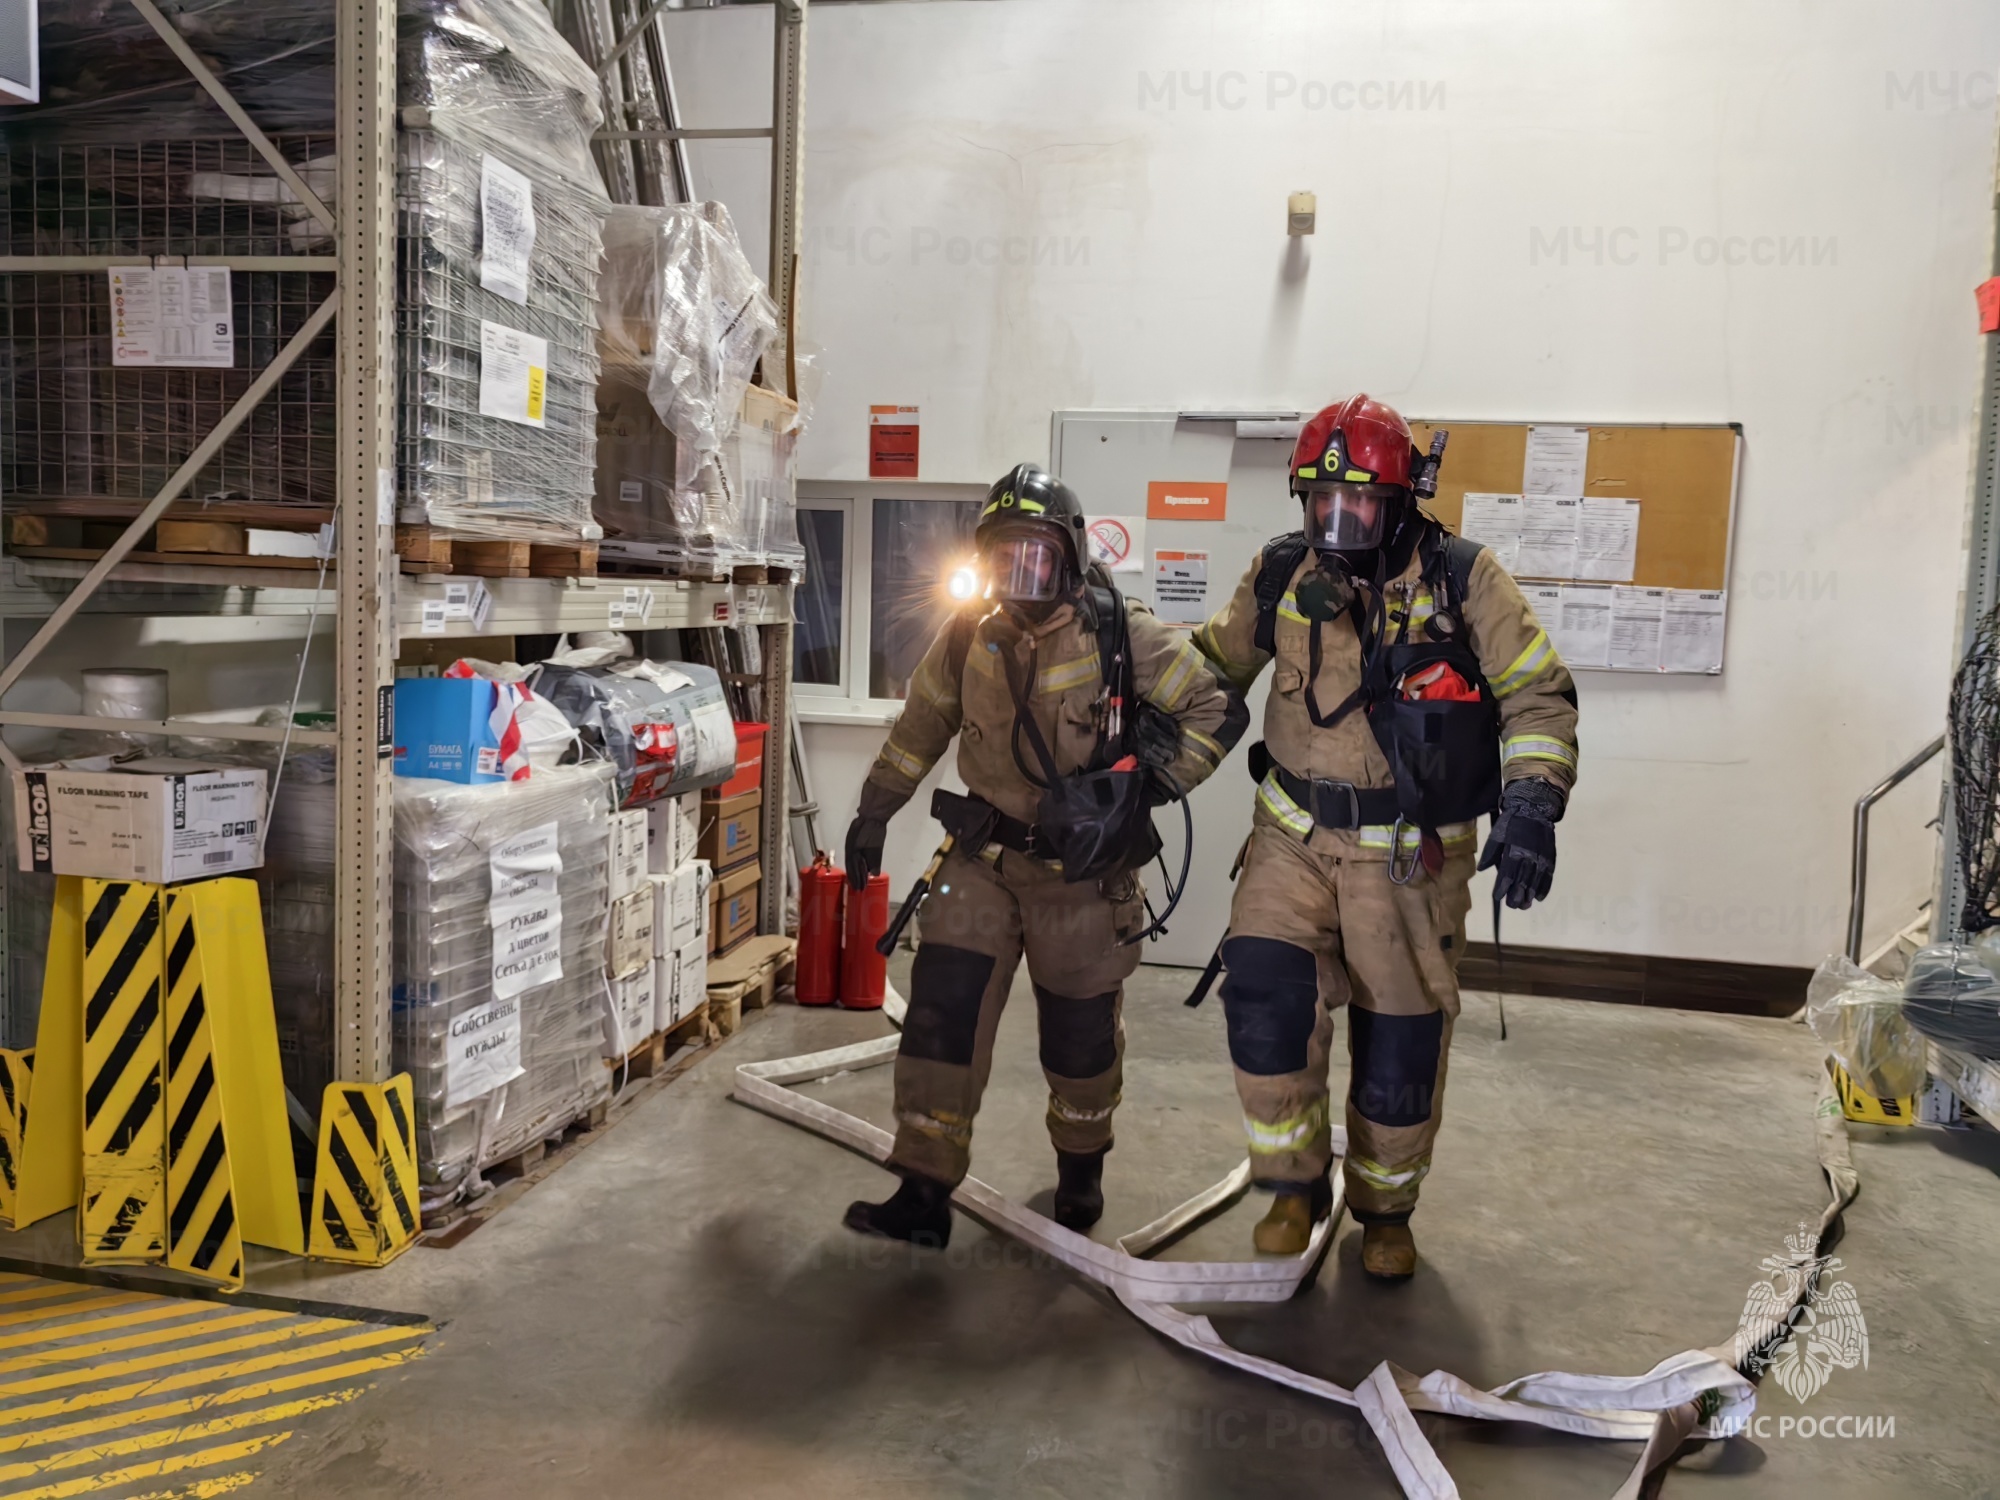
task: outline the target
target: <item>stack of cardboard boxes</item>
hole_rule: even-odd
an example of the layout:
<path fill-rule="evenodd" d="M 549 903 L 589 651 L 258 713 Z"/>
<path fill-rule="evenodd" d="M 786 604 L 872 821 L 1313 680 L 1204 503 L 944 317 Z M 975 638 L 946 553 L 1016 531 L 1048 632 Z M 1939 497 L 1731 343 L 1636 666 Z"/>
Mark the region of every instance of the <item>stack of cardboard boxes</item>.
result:
<path fill-rule="evenodd" d="M 660 936 L 648 866 L 648 809 L 636 809 L 611 815 L 610 905 L 606 950 L 607 969 L 618 1035 L 607 1038 L 607 1055 L 624 1057 L 659 1030 L 654 952 Z"/>
<path fill-rule="evenodd" d="M 685 1021 L 705 1000 L 710 928 L 708 905 L 711 885 L 710 863 L 701 856 L 702 795 L 692 793 L 660 800 L 646 809 L 648 882 L 653 911 L 652 943 L 656 1028 L 663 1030 Z"/>
<path fill-rule="evenodd" d="M 767 729 L 764 724 L 737 722 L 737 770 L 727 782 L 701 792 L 698 854 L 709 863 L 714 879 L 708 891 L 708 953 L 720 958 L 757 934 L 760 903 L 764 743 Z"/>

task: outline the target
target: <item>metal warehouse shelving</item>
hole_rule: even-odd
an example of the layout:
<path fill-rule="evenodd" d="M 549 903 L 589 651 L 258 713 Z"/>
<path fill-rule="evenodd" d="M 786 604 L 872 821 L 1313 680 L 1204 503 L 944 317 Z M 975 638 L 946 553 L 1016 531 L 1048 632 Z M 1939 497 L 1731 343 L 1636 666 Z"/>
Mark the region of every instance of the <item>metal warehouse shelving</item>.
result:
<path fill-rule="evenodd" d="M 424 604 L 469 579 L 404 576 L 394 549 L 396 440 L 396 0 L 333 0 L 336 47 L 333 148 L 340 191 L 326 202 L 235 99 L 152 0 L 126 0 L 230 119 L 261 163 L 282 179 L 318 227 L 313 252 L 294 255 L 189 255 L 173 263 L 229 267 L 233 272 L 332 273 L 329 291 L 95 562 L 9 558 L 0 585 L 0 616 L 43 622 L 0 672 L 0 699 L 78 615 L 229 616 L 332 613 L 335 730 L 292 729 L 291 745 L 331 744 L 336 749 L 336 1071 L 343 1081 L 379 1081 L 391 1075 L 391 698 L 398 642 L 420 637 L 550 633 L 609 628 L 612 606 L 638 590 L 638 630 L 746 624 L 761 629 L 765 715 L 772 722 L 763 778 L 767 808 L 785 804 L 791 652 L 790 584 L 721 584 L 633 578 L 485 579 L 491 615 L 427 625 Z M 335 555 L 323 575 L 296 569 L 128 562 L 126 555 L 255 413 L 317 336 L 333 329 Z M 769 136 L 773 142 L 771 289 L 788 349 L 797 253 L 805 2 L 776 0 L 773 125 L 766 130 L 605 132 L 606 138 L 678 142 L 682 137 Z M 160 724 L 5 710 L 0 725 L 160 732 L 267 742 L 284 734 L 267 726 L 178 719 Z M 763 821 L 763 930 L 775 930 L 783 914 L 785 817 L 767 814 Z M 0 255 L 0 276 L 90 273 L 133 262 L 134 255 Z M 619 33 L 604 75 L 639 41 L 664 56 L 662 14 L 678 5 L 660 0 Z M 0 761 L 20 763 L 2 743 Z"/>

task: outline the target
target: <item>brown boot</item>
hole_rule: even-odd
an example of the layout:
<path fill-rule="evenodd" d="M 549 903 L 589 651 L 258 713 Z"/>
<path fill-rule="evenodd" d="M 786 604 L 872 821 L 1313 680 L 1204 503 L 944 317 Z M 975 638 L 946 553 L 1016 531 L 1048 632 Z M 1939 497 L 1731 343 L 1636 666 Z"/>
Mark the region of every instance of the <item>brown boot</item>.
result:
<path fill-rule="evenodd" d="M 1385 1280 L 1398 1281 L 1410 1278 L 1415 1270 L 1417 1258 L 1412 1232 L 1407 1224 L 1371 1224 L 1364 1225 L 1361 1258 L 1364 1271 L 1372 1277 Z"/>
<path fill-rule="evenodd" d="M 1331 1184 L 1324 1178 L 1309 1185 L 1283 1185 L 1275 1191 L 1271 1207 L 1253 1230 L 1253 1245 L 1258 1252 L 1268 1254 L 1298 1255 L 1307 1248 L 1314 1225 L 1328 1216 L 1331 1208 Z"/>

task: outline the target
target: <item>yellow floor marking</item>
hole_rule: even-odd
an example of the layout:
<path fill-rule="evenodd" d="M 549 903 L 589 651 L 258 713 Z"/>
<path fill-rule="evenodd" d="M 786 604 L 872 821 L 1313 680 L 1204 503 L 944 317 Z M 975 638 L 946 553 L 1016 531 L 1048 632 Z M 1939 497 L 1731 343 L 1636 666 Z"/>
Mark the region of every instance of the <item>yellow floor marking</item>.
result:
<path fill-rule="evenodd" d="M 11 1452 L 160 1420 L 193 1415 L 200 1412 L 327 1383 L 403 1363 L 421 1354 L 421 1349 L 405 1349 L 223 1391 L 86 1419 L 0 1440 L 0 1452 Z M 283 1407 L 220 1420 L 232 1426 L 249 1425 L 290 1409 Z M 33 1473 L 46 1465 L 62 1466 L 59 1460 L 30 1461 L 24 1468 Z M 0 1479 L 11 1477 L 24 1465 L 0 1466 Z M 342 1401 L 358 1393 L 357 1388 L 334 1394 Z M 119 1443 L 107 1444 L 107 1451 L 118 1451 Z M 138 1443 L 144 1439 L 124 1439 L 119 1442 Z"/>
<path fill-rule="evenodd" d="M 0 1313 L 0 1329 L 20 1329 L 52 1319 L 105 1308 L 141 1304 L 154 1300 L 141 1294 L 125 1293 L 112 1293 L 70 1301 L 30 1308 L 8 1309 Z"/>
<path fill-rule="evenodd" d="M 130 1498 L 132 1500 L 205 1500 L 234 1491 L 254 1482 L 258 1475 L 248 1471 L 199 1481 L 186 1488 L 169 1491 L 154 1491 Z"/>
<path fill-rule="evenodd" d="M 271 1448 L 289 1439 L 294 1434 L 286 1431 L 131 1466 L 111 1473 L 86 1476 L 12 1495 L 7 1500 L 66 1500 L 70 1497 L 196 1468 L 232 1462 Z"/>
<path fill-rule="evenodd" d="M 191 1300 L 182 1303 L 157 1306 L 117 1316 L 39 1330 L 33 1333 L 0 1336 L 0 1349 L 23 1347 L 183 1316 L 217 1305 Z M 126 1339 L 104 1341 L 99 1345 L 71 1345 L 0 1360 L 0 1373 L 44 1363 L 65 1361 L 101 1348 L 122 1347 L 141 1338 L 148 1342 L 193 1336 L 203 1328 L 227 1321 L 203 1319 L 173 1329 L 155 1330 Z M 288 1315 L 281 1313 L 260 1313 L 261 1317 L 275 1318 Z"/>
<path fill-rule="evenodd" d="M 19 1305 L 34 1302 L 48 1303 L 49 1299 L 80 1296 L 97 1289 L 84 1284 L 50 1282 L 41 1286 L 0 1293 L 0 1304 L 6 1305 L 0 1312 L 0 1323 L 10 1323 L 52 1315 L 53 1309 L 47 1306 L 29 1307 Z M 135 1296 L 130 1293 L 116 1293 L 130 1300 Z"/>
<path fill-rule="evenodd" d="M 21 1288 L 0 1292 L 0 1303 L 9 1304 L 28 1301 L 66 1293 L 75 1293 L 84 1289 L 87 1284 L 69 1282 L 44 1281 Z"/>
<path fill-rule="evenodd" d="M 119 1386 L 109 1386 L 43 1402 L 0 1408 L 0 1425 L 66 1415 L 96 1407 L 208 1385 L 394 1341 L 421 1338 L 425 1330 L 399 1327 L 372 1327 L 345 1337 L 293 1346 L 255 1358 L 205 1366 Z M 81 1429 L 71 1427 L 17 1435 L 0 1435 L 0 1453 L 64 1438 Z M 98 1420 L 123 1425 L 135 1420 L 174 1413 L 171 1407 L 157 1407 Z M 240 1399 L 232 1391 L 196 1401 L 196 1407 Z M 353 1323 L 329 1321 L 313 1325 L 319 1333 L 355 1327 Z"/>
<path fill-rule="evenodd" d="M 0 1466 L 0 1481 L 24 1478 L 97 1463 L 102 1460 L 216 1436 L 265 1423 L 276 1422 L 341 1404 L 360 1394 L 359 1388 L 322 1394 L 288 1403 L 101 1443 L 35 1460 Z M 117 1476 L 98 1476 L 97 1485 L 109 1488 Z"/>
<path fill-rule="evenodd" d="M 0 1384 L 0 1398 L 31 1394 L 78 1384 L 114 1379 L 146 1370 L 184 1364 L 263 1345 L 296 1339 L 317 1332 L 353 1325 L 342 1321 L 328 1320 L 296 1324 L 211 1343 L 161 1351 L 128 1360 L 93 1363 L 81 1369 L 61 1371 Z M 279 1313 L 246 1313 L 202 1323 L 196 1330 L 161 1330 L 63 1351 L 66 1361 L 108 1351 L 110 1346 L 130 1347 L 150 1342 L 183 1339 L 198 1331 L 203 1336 L 235 1326 L 287 1316 Z M 4 1407 L 0 1407 L 0 1421 L 7 1420 Z"/>

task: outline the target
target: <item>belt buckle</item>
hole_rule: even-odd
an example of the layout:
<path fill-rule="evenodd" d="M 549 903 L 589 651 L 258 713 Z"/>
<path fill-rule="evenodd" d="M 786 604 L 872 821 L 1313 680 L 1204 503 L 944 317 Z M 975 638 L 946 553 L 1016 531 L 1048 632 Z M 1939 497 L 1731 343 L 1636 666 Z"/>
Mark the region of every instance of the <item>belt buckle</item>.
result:
<path fill-rule="evenodd" d="M 1311 799 L 1314 821 L 1321 826 L 1333 829 L 1357 828 L 1361 826 L 1361 813 L 1357 787 L 1352 782 L 1329 779 L 1314 779 L 1311 784 Z M 1346 802 L 1346 821 L 1336 821 L 1322 810 L 1324 796 L 1336 793 L 1344 795 Z"/>

